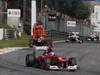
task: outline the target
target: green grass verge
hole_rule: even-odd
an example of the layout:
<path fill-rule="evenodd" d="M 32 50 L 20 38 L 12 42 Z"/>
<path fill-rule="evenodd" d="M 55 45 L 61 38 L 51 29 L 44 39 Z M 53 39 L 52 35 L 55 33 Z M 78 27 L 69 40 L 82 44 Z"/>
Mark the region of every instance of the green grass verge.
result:
<path fill-rule="evenodd" d="M 29 36 L 24 33 L 22 34 L 22 38 L 16 39 L 4 40 L 0 40 L 0 48 L 14 47 L 24 47 L 28 46 L 28 44 L 30 36 Z M 64 38 L 59 38 L 49 37 L 48 40 L 59 41 L 60 40 L 64 40 Z M 0 28 L 12 29 L 12 28 L 5 24 L 0 24 Z"/>
<path fill-rule="evenodd" d="M 28 46 L 29 38 L 30 37 L 26 38 L 27 37 L 23 38 L 16 39 L 4 40 L 0 40 L 0 48 L 15 47 L 27 47 Z M 65 40 L 62 38 L 48 38 L 48 40 L 58 41 L 61 40 Z"/>
<path fill-rule="evenodd" d="M 28 39 L 12 39 L 10 40 L 0 40 L 0 48 L 15 47 L 23 47 L 28 46 Z"/>
<path fill-rule="evenodd" d="M 0 24 L 0 28 L 11 29 L 16 29 L 9 26 L 6 24 Z"/>

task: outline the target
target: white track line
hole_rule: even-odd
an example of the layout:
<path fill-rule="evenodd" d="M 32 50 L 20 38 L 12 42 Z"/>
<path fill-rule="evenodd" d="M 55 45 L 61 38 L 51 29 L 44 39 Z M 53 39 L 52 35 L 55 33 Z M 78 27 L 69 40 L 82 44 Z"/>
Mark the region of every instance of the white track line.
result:
<path fill-rule="evenodd" d="M 25 48 L 27 47 L 16 47 L 14 48 L 8 48 L 0 49 L 0 55 L 3 54 L 9 53 L 15 51 Z"/>
<path fill-rule="evenodd" d="M 19 50 L 25 48 L 30 48 L 28 47 L 10 47 L 8 48 L 0 49 L 0 55 L 8 53 Z M 60 41 L 54 41 L 53 43 L 65 42 L 64 41 L 64 40 Z"/>

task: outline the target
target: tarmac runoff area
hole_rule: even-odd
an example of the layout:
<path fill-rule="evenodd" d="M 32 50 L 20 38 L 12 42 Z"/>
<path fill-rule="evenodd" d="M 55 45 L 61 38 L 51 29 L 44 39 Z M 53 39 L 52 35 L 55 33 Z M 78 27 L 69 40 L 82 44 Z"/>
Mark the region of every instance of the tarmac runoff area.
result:
<path fill-rule="evenodd" d="M 10 47 L 6 48 L 0 49 L 0 55 L 3 54 L 9 53 L 15 51 L 20 50 L 24 48 L 29 48 L 27 47 Z"/>
<path fill-rule="evenodd" d="M 26 48 L 30 48 L 28 47 L 10 47 L 6 48 L 0 49 L 0 55 L 8 53 L 19 50 Z M 64 42 L 64 40 L 60 41 L 55 41 L 52 43 L 57 43 Z"/>

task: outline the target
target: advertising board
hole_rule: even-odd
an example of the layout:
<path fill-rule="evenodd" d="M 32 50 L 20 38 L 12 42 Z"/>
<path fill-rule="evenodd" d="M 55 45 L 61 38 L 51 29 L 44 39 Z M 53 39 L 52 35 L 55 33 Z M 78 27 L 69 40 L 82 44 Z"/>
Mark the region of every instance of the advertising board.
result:
<path fill-rule="evenodd" d="M 21 12 L 20 9 L 8 9 L 7 12 L 7 16 L 10 17 L 20 17 L 21 16 Z"/>
<path fill-rule="evenodd" d="M 76 21 L 67 21 L 67 27 L 76 27 Z"/>

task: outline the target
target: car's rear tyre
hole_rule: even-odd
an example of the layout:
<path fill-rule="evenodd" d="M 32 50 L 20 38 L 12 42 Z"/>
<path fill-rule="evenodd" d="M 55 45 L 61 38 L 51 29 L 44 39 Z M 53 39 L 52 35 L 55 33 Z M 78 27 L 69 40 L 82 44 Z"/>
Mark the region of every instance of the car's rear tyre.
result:
<path fill-rule="evenodd" d="M 69 40 L 65 40 L 66 43 L 69 43 L 71 41 Z"/>
<path fill-rule="evenodd" d="M 80 40 L 79 39 L 79 43 L 82 44 L 84 42 Z"/>
<path fill-rule="evenodd" d="M 26 58 L 25 62 L 26 60 L 26 65 L 27 67 L 31 67 L 35 65 L 35 60 L 36 62 L 35 56 L 32 54 L 28 54 L 27 53 Z"/>

